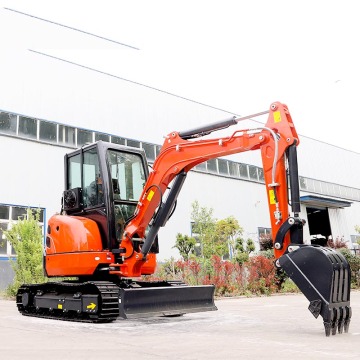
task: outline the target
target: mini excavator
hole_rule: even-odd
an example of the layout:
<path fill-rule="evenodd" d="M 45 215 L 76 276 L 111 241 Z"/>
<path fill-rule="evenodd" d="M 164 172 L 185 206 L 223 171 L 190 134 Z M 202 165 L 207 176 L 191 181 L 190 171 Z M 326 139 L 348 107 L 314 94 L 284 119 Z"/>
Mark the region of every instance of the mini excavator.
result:
<path fill-rule="evenodd" d="M 214 285 L 192 286 L 179 282 L 138 280 L 154 273 L 156 268 L 156 255 L 159 251 L 158 233 L 174 212 L 177 199 L 189 171 L 194 167 L 207 160 L 241 152 L 261 150 L 264 176 L 273 236 L 275 266 L 283 269 L 299 288 L 310 302 L 309 309 L 315 318 L 322 316 L 326 335 L 348 332 L 351 317 L 350 296 L 350 271 L 348 263 L 342 254 L 330 248 L 304 244 L 303 237 L 304 220 L 300 218 L 300 202 L 297 157 L 298 136 L 286 105 L 275 101 L 267 111 L 244 118 L 232 118 L 186 131 L 172 132 L 167 136 L 149 174 L 144 150 L 100 141 L 83 147 L 65 155 L 65 189 L 63 194 L 61 214 L 50 217 L 48 222 L 44 256 L 44 267 L 47 277 L 65 277 L 73 280 L 56 281 L 39 284 L 25 284 L 20 287 L 16 298 L 18 310 L 24 315 L 87 322 L 111 322 L 119 317 L 126 318 L 153 316 L 174 316 L 194 312 L 217 310 L 214 301 Z M 230 136 L 210 139 L 201 137 L 237 124 L 240 120 L 268 113 L 268 119 L 264 127 L 234 131 Z"/>

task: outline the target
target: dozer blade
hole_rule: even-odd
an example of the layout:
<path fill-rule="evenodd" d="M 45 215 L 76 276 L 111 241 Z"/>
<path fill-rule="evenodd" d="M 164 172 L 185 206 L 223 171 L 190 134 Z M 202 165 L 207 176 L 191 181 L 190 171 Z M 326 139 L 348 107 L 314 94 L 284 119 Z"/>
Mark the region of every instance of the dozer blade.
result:
<path fill-rule="evenodd" d="M 160 286 L 152 287 L 146 286 L 142 287 L 124 288 L 120 289 L 119 300 L 120 316 L 124 318 L 136 318 L 156 316 L 175 316 L 182 315 L 186 313 L 201 312 L 218 310 L 214 303 L 214 286 L 210 285 L 202 286 L 174 285 L 169 286 Z"/>
<path fill-rule="evenodd" d="M 350 296 L 350 268 L 348 262 L 342 254 L 334 250 L 329 248 L 306 245 L 286 254 L 279 258 L 280 265 L 299 288 L 310 302 L 309 309 L 316 319 L 320 314 L 323 318 L 326 336 L 335 335 L 337 328 L 339 333 L 348 332 L 351 317 Z"/>

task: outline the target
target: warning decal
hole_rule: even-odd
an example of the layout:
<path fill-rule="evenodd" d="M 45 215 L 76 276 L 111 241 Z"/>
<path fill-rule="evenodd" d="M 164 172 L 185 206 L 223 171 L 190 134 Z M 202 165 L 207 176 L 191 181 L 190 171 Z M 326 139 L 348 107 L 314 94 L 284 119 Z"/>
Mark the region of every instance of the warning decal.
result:
<path fill-rule="evenodd" d="M 150 190 L 147 196 L 147 200 L 150 201 L 151 201 L 152 198 L 155 192 L 152 190 Z"/>
<path fill-rule="evenodd" d="M 89 303 L 91 304 L 87 305 L 87 309 L 94 310 L 96 308 L 96 304 L 94 303 Z"/>
<path fill-rule="evenodd" d="M 277 123 L 281 122 L 281 116 L 280 111 L 276 111 L 272 114 L 274 114 L 274 122 Z"/>
<path fill-rule="evenodd" d="M 276 204 L 275 193 L 273 189 L 269 190 L 269 201 L 271 205 L 275 205 Z"/>

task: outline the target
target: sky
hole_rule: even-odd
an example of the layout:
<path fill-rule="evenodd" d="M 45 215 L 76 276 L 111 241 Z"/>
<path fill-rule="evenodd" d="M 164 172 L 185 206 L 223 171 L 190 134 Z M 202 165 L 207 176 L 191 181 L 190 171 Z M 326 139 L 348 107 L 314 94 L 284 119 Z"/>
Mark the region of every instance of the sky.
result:
<path fill-rule="evenodd" d="M 359 44 L 360 30 L 356 0 L 327 1 L 323 0 L 284 1 L 280 0 L 235 0 L 207 1 L 199 0 L 165 1 L 125 0 L 81 1 L 0 0 L 0 26 L 2 51 L 18 48 L 36 51 L 89 67 L 178 95 L 240 115 L 246 115 L 266 110 L 273 101 L 280 101 L 287 104 L 299 134 L 332 144 L 359 153 L 360 145 L 357 134 L 359 118 L 357 106 L 359 95 L 360 72 L 359 68 L 360 60 Z"/>

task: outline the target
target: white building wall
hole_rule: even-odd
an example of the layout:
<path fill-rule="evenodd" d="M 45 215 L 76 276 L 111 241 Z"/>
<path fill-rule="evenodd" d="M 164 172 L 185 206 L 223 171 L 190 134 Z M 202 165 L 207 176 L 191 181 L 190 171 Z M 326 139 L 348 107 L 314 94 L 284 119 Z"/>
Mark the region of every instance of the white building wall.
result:
<path fill-rule="evenodd" d="M 340 224 L 341 226 L 338 233 L 333 232 L 333 235 L 338 236 L 344 236 L 346 241 L 350 241 L 350 235 L 358 235 L 355 229 L 355 226 L 360 226 L 360 202 L 352 202 L 351 207 L 338 210 L 341 212 Z"/>
<path fill-rule="evenodd" d="M 2 60 L 5 64 L 0 70 L 0 77 L 7 86 L 0 86 L 0 110 L 21 114 L 32 117 L 58 122 L 64 124 L 158 144 L 162 144 L 165 136 L 171 132 L 190 129 L 202 125 L 233 117 L 232 113 L 207 106 L 146 86 L 115 77 L 95 72 L 91 70 L 26 51 L 13 51 L 3 53 Z M 241 157 L 245 163 L 261 164 L 259 154 L 244 153 Z M 253 128 L 262 124 L 251 121 L 244 121 L 239 124 L 238 129 Z M 219 134 L 231 135 L 236 127 L 215 134 L 216 138 Z M 125 79 L 129 70 L 121 68 L 119 72 Z M 264 108 L 258 111 L 266 110 L 271 104 L 264 104 Z M 266 123 L 266 116 L 259 119 Z"/>
<path fill-rule="evenodd" d="M 174 130 L 183 130 L 230 117 L 231 113 L 207 106 L 145 86 L 107 75 L 27 51 L 12 50 L 1 55 L 4 66 L 0 70 L 0 76 L 5 86 L 0 86 L 0 109 L 33 117 L 149 142 L 162 144 L 163 136 Z M 269 227 L 270 223 L 266 203 L 266 195 L 263 185 L 249 182 L 191 172 L 180 197 L 177 210 L 167 227 L 160 232 L 162 250 L 161 257 L 165 258 L 174 254 L 173 245 L 177 232 L 190 233 L 191 202 L 198 200 L 202 206 L 213 207 L 218 219 L 234 215 L 245 230 L 244 236 L 257 238 L 257 227 Z M 0 136 L 0 149 L 2 156 L 3 179 L 0 194 L 0 203 L 46 207 L 48 216 L 60 210 L 60 201 L 63 188 L 63 155 L 71 149 Z M 358 188 L 360 175 L 360 154 L 349 151 L 302 136 L 298 151 L 300 176 Z M 340 211 L 345 214 L 347 225 L 343 222 L 337 226 L 338 231 L 345 234 L 353 234 L 355 225 L 360 224 L 360 204 L 354 201 L 352 206 Z M 228 158 L 241 162 L 261 166 L 260 151 L 239 154 Z M 258 127 L 259 123 L 246 121 L 238 125 L 239 129 Z M 118 74 L 123 74 L 126 80 L 127 68 L 119 68 Z M 230 135 L 235 129 L 230 128 L 220 133 Z M 302 119 L 294 119 L 295 125 Z M 271 104 L 264 104 L 263 110 Z M 260 119 L 266 122 L 266 116 Z"/>
<path fill-rule="evenodd" d="M 338 184 L 359 188 L 360 182 L 360 154 L 309 138 L 300 136 L 300 143 L 298 150 L 299 174 L 302 176 Z"/>
<path fill-rule="evenodd" d="M 60 211 L 61 205 L 61 198 L 64 185 L 64 155 L 69 149 L 51 145 L 41 144 L 32 141 L 22 140 L 6 136 L 0 135 L 0 147 L 2 175 L 0 190 L 0 203 L 14 205 L 19 205 L 46 208 L 49 215 Z"/>
<path fill-rule="evenodd" d="M 349 240 L 350 238 L 350 229 L 348 226 L 345 211 L 342 209 L 328 209 L 329 215 L 329 220 L 330 220 L 332 236 L 334 240 L 340 239 Z"/>

